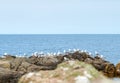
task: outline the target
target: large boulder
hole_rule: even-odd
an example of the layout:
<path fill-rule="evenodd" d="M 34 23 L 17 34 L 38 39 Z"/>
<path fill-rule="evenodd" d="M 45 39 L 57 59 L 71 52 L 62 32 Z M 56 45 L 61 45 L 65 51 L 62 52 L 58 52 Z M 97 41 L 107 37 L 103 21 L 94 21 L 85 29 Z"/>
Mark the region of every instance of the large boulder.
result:
<path fill-rule="evenodd" d="M 28 61 L 29 59 L 25 59 L 25 58 L 16 58 L 16 59 L 10 61 L 10 69 L 14 71 L 17 71 L 22 73 L 24 74 L 30 72 L 40 71 L 40 70 L 52 70 L 52 69 L 55 69 L 57 67 L 57 65 L 52 65 L 51 61 L 50 63 L 48 62 L 48 63 L 46 63 L 44 62 L 45 64 L 42 65 L 39 64 L 41 61 L 38 62 L 37 65 L 35 63 L 33 64 L 33 63 L 31 63 Z M 52 60 L 52 59 L 51 59 Z M 47 65 L 48 64 L 48 65 Z M 51 64 L 51 65 L 50 65 Z"/>
<path fill-rule="evenodd" d="M 119 62 L 116 66 L 116 72 L 115 73 L 116 77 L 120 77 L 120 64 Z"/>
<path fill-rule="evenodd" d="M 4 60 L 0 60 L 0 67 L 7 69 L 10 69 L 10 61 Z"/>
<path fill-rule="evenodd" d="M 113 64 L 109 63 L 111 64 L 106 64 L 105 68 L 103 72 L 107 77 L 115 77 L 115 72 L 116 70 L 114 64 Z"/>
<path fill-rule="evenodd" d="M 52 70 L 56 68 L 58 64 L 62 62 L 62 58 L 57 56 L 55 57 L 51 56 L 47 56 L 41 57 L 34 56 L 30 57 L 27 61 L 28 63 L 33 64 L 37 66 L 40 66 L 41 68 L 41 70 Z"/>
<path fill-rule="evenodd" d="M 0 83 L 17 83 L 19 79 L 22 75 L 23 74 L 13 71 L 12 71 L 8 69 L 0 68 Z"/>
<path fill-rule="evenodd" d="M 31 72 L 21 77 L 18 83 L 91 83 L 97 79 L 105 79 L 105 77 L 94 68 L 90 65 L 86 64 L 82 62 L 76 61 L 68 61 L 64 62 L 58 65 L 57 69 L 51 71 L 45 70 L 47 71 Z"/>

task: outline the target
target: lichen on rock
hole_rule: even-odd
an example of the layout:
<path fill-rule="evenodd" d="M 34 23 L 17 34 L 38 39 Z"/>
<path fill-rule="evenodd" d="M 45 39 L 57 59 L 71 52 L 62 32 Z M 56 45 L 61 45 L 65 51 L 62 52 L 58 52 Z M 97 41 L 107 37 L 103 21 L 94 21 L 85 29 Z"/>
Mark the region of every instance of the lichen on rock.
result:
<path fill-rule="evenodd" d="M 83 82 L 83 79 L 86 79 L 86 82 L 84 81 L 86 83 L 93 83 L 91 82 L 97 79 L 105 79 L 105 77 L 92 66 L 88 64 L 81 62 L 77 61 L 73 61 L 73 60 L 71 61 L 66 61 L 58 65 L 57 69 L 49 71 L 47 70 L 45 71 L 41 70 L 43 71 L 29 73 L 21 77 L 21 80 L 20 78 L 19 83 L 43 83 L 47 82 L 45 83 L 53 83 L 51 82 L 58 83 L 78 83 L 79 81 Z M 72 63 L 73 65 L 70 64 Z"/>

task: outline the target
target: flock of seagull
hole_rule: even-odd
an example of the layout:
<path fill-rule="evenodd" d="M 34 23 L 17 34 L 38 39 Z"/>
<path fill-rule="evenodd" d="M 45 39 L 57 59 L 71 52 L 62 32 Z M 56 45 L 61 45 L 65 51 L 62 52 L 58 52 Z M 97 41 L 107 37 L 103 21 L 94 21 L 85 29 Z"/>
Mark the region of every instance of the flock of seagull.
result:
<path fill-rule="evenodd" d="M 89 53 L 87 54 L 92 55 L 92 53 L 91 52 L 87 52 L 87 50 L 73 49 L 69 49 L 67 50 L 63 50 L 63 52 L 60 51 L 56 52 L 50 52 L 44 53 L 43 51 L 39 52 L 36 52 L 32 53 L 32 56 L 37 56 L 41 57 L 48 56 L 55 56 L 64 55 L 69 53 L 73 53 L 77 51 L 82 52 Z M 25 53 L 22 55 L 14 55 L 17 57 L 30 57 Z M 95 55 L 100 56 L 98 57 L 103 58 L 103 55 L 101 55 L 96 51 L 95 50 Z M 4 57 L 11 54 L 5 53 L 4 53 L 2 57 Z"/>

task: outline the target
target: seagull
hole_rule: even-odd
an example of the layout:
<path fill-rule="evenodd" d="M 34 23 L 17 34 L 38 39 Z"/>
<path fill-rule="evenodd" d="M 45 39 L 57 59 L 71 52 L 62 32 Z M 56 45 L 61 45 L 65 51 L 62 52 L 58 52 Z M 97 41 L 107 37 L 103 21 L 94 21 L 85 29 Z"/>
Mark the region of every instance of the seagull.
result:
<path fill-rule="evenodd" d="M 53 53 L 54 57 L 56 54 L 57 53 Z"/>
<path fill-rule="evenodd" d="M 78 50 L 74 49 L 72 50 L 75 52 Z"/>
<path fill-rule="evenodd" d="M 73 50 L 69 49 L 67 50 L 70 52 Z"/>
<path fill-rule="evenodd" d="M 21 55 L 17 56 L 20 57 L 24 57 Z"/>
<path fill-rule="evenodd" d="M 80 51 L 80 49 L 75 49 L 78 51 Z"/>
<path fill-rule="evenodd" d="M 8 53 L 4 53 L 4 56 L 8 55 Z"/>
<path fill-rule="evenodd" d="M 34 54 L 32 55 L 37 56 L 38 54 L 38 52 L 34 52 Z"/>
<path fill-rule="evenodd" d="M 84 52 L 87 52 L 87 50 L 84 50 Z"/>
<path fill-rule="evenodd" d="M 25 57 L 27 57 L 27 54 L 25 53 L 22 55 Z"/>
<path fill-rule="evenodd" d="M 84 52 L 84 50 L 81 50 L 81 52 Z"/>
<path fill-rule="evenodd" d="M 102 55 L 100 55 L 100 58 L 104 58 L 104 56 Z"/>
<path fill-rule="evenodd" d="M 62 51 L 65 53 L 66 53 L 66 50 Z"/>
<path fill-rule="evenodd" d="M 14 55 L 17 57 L 18 57 L 18 55 Z"/>
<path fill-rule="evenodd" d="M 48 51 L 47 55 L 50 56 L 50 53 Z"/>
<path fill-rule="evenodd" d="M 96 51 L 95 50 L 95 55 L 99 55 L 100 54 Z"/>
<path fill-rule="evenodd" d="M 1 58 L 7 58 L 5 56 L 1 56 Z"/>
<path fill-rule="evenodd" d="M 90 53 L 89 51 L 89 55 L 92 55 L 91 51 Z"/>
<path fill-rule="evenodd" d="M 64 57 L 64 60 L 66 61 L 70 60 L 68 58 Z"/>
<path fill-rule="evenodd" d="M 57 55 L 60 55 L 61 53 L 62 52 L 58 52 Z"/>
<path fill-rule="evenodd" d="M 38 54 L 43 55 L 44 55 L 44 53 L 42 51 Z"/>

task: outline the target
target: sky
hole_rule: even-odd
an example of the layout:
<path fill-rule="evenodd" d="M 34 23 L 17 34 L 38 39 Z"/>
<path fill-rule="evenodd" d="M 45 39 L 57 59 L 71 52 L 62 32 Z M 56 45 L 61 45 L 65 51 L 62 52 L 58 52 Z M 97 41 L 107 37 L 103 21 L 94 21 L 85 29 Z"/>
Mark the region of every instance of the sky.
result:
<path fill-rule="evenodd" d="M 120 0 L 0 0 L 0 34 L 120 34 Z"/>

